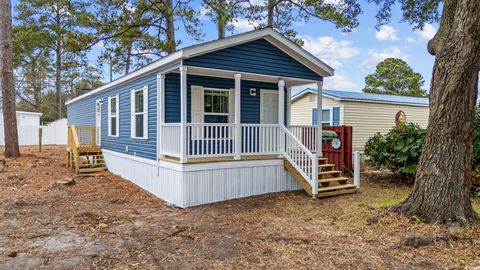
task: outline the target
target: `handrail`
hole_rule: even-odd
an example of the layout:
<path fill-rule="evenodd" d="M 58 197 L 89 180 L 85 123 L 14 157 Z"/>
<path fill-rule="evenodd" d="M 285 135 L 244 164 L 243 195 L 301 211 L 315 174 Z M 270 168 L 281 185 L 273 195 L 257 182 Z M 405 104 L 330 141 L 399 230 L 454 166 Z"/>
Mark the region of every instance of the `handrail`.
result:
<path fill-rule="evenodd" d="M 312 194 L 314 195 L 318 194 L 318 155 L 314 154 L 297 139 L 292 132 L 289 131 L 284 125 L 280 125 L 280 129 L 282 134 L 281 136 L 285 138 L 285 147 L 281 147 L 281 153 L 291 164 L 299 173 L 310 185 L 312 189 Z"/>
<path fill-rule="evenodd" d="M 78 139 L 77 128 L 75 125 L 72 125 L 71 128 L 72 137 L 73 141 L 73 145 L 72 146 L 76 148 L 80 147 L 80 144 Z"/>

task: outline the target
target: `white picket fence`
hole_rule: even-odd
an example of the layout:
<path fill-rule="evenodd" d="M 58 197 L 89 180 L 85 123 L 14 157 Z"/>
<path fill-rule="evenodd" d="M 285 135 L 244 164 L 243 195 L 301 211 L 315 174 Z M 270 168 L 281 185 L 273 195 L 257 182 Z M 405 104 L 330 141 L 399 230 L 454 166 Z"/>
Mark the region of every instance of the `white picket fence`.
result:
<path fill-rule="evenodd" d="M 42 145 L 67 145 L 67 126 L 19 126 L 17 130 L 18 130 L 19 145 L 38 145 L 39 141 L 39 129 L 42 128 Z M 0 145 L 5 145 L 4 136 L 4 126 L 0 124 Z"/>

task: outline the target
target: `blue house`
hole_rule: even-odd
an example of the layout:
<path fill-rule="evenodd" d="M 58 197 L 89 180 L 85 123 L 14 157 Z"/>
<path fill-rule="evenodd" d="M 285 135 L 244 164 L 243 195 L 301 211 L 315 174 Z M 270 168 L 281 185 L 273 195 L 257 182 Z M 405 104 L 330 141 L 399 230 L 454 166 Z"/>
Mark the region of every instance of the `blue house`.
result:
<path fill-rule="evenodd" d="M 290 92 L 292 87 L 315 83 L 321 90 L 324 78 L 333 75 L 333 69 L 271 28 L 266 28 L 181 49 L 149 65 L 67 102 L 69 126 L 95 126 L 95 144 L 100 146 L 108 170 L 133 182 L 164 200 L 181 207 L 185 207 L 260 194 L 304 188 L 310 194 L 316 197 L 319 192 L 318 176 L 329 164 L 321 156 L 321 151 L 313 152 L 306 148 L 288 129 L 290 118 Z M 331 177 L 341 181 L 347 180 L 332 169 Z M 352 186 L 340 181 L 341 190 L 352 191 Z M 317 126 L 317 134 L 321 134 L 321 126 Z"/>

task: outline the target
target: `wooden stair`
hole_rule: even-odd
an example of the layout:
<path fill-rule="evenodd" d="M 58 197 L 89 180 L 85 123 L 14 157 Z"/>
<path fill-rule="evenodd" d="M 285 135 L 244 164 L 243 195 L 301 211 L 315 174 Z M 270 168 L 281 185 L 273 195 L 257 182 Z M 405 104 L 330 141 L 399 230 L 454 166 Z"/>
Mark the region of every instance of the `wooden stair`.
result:
<path fill-rule="evenodd" d="M 318 158 L 318 194 L 314 197 L 324 197 L 340 195 L 345 194 L 355 193 L 357 191 L 357 187 L 353 184 L 353 180 L 347 177 L 343 176 L 342 172 L 335 169 L 335 164 L 329 164 L 327 158 Z M 313 195 L 311 190 L 311 186 L 289 161 L 285 159 L 284 164 L 285 169 L 291 173 L 299 184 L 300 184 L 309 195 Z"/>
<path fill-rule="evenodd" d="M 105 163 L 101 148 L 95 143 L 95 127 L 85 126 L 80 127 L 76 126 L 72 126 L 68 128 L 68 142 L 67 146 L 68 162 L 68 166 L 75 169 L 76 173 L 86 173 L 97 172 L 106 170 Z"/>

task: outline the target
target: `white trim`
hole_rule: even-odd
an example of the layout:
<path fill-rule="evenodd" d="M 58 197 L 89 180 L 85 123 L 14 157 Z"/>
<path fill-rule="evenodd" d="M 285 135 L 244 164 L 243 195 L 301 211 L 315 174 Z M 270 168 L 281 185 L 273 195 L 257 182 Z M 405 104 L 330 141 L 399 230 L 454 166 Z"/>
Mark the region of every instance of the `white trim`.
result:
<path fill-rule="evenodd" d="M 263 121 L 264 116 L 263 113 L 263 107 L 264 103 L 263 98 L 264 100 L 263 95 L 264 93 L 273 94 L 279 95 L 278 91 L 274 90 L 262 89 L 260 89 L 260 124 L 264 124 Z M 273 123 L 268 123 L 271 124 Z"/>
<path fill-rule="evenodd" d="M 285 81 L 283 80 L 279 80 L 278 83 L 278 121 L 280 125 L 285 125 L 285 117 L 284 119 L 285 113 L 284 109 L 285 105 L 285 99 L 284 101 L 285 95 Z"/>
<path fill-rule="evenodd" d="M 95 126 L 96 130 L 98 128 L 96 131 L 96 136 L 98 136 L 98 138 L 97 145 L 101 146 L 101 139 L 102 121 L 101 122 L 102 114 L 102 103 L 103 103 L 102 99 L 97 99 L 95 103 Z M 97 106 L 99 106 L 99 111 L 97 111 Z M 97 122 L 98 120 L 98 124 Z"/>
<path fill-rule="evenodd" d="M 323 154 L 322 144 L 323 142 L 322 136 L 323 122 L 323 98 L 322 94 L 323 90 L 323 81 L 318 81 L 317 84 L 317 138 L 316 147 L 317 155 L 322 158 Z M 332 110 L 329 115 L 332 116 Z M 315 186 L 318 188 L 317 184 Z"/>
<path fill-rule="evenodd" d="M 143 75 L 150 73 L 174 63 L 177 62 L 171 70 L 178 68 L 178 62 L 184 59 L 188 58 L 244 43 L 262 38 L 264 38 L 272 44 L 286 53 L 290 56 L 311 69 L 316 73 L 323 77 L 333 76 L 334 70 L 329 66 L 314 56 L 279 33 L 271 28 L 267 27 L 262 29 L 256 30 L 249 32 L 228 37 L 224 39 L 217 40 L 189 47 L 179 50 L 164 57 L 155 62 L 118 79 L 68 101 L 64 104 L 68 105 L 74 102 L 129 81 Z"/>
<path fill-rule="evenodd" d="M 131 138 L 134 139 L 141 139 L 145 140 L 148 139 L 148 106 L 149 108 L 148 101 L 148 85 L 146 85 L 139 89 L 131 90 L 131 98 L 130 102 L 131 106 L 131 113 L 130 111 L 131 117 L 130 116 L 131 121 L 130 123 L 131 127 Z M 141 112 L 136 112 L 135 109 L 135 101 L 136 103 L 135 94 L 140 91 L 144 92 L 143 93 L 143 111 Z M 136 116 L 139 115 L 143 115 L 143 136 L 141 137 L 137 137 L 136 134 Z"/>
<path fill-rule="evenodd" d="M 286 94 L 287 102 L 287 109 L 286 107 L 287 113 L 287 120 L 286 124 L 287 128 L 289 128 L 291 124 L 291 92 L 292 88 L 293 87 L 289 86 L 287 88 L 287 96 Z"/>
<path fill-rule="evenodd" d="M 119 137 L 119 133 L 120 129 L 119 124 L 119 114 L 120 116 L 119 107 L 119 95 L 117 94 L 118 95 L 109 96 L 108 99 L 108 124 L 107 122 L 108 128 L 108 136 L 111 137 Z M 112 117 L 115 117 L 116 119 L 116 135 L 112 135 L 112 131 L 111 120 Z M 116 115 L 114 116 L 111 113 L 111 101 L 112 99 L 116 99 L 115 105 L 116 107 Z"/>
<path fill-rule="evenodd" d="M 241 121 L 241 79 L 242 75 L 238 73 L 234 75 L 235 84 L 234 95 L 235 99 L 234 112 L 235 134 L 236 139 L 235 142 L 235 154 L 234 158 L 237 160 L 241 159 L 242 132 Z"/>
<path fill-rule="evenodd" d="M 227 169 L 234 168 L 253 167 L 272 166 L 278 166 L 283 164 L 283 159 L 268 159 L 264 160 L 245 160 L 235 161 L 213 162 L 202 163 L 186 164 L 177 163 L 161 160 L 158 163 L 160 167 L 182 172 L 202 171 L 217 170 Z M 140 162 L 151 165 L 157 166 L 157 161 L 141 157 L 118 152 L 110 150 L 102 149 L 102 151 L 106 153 L 135 161 Z"/>

